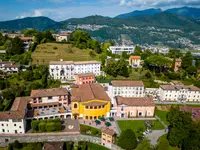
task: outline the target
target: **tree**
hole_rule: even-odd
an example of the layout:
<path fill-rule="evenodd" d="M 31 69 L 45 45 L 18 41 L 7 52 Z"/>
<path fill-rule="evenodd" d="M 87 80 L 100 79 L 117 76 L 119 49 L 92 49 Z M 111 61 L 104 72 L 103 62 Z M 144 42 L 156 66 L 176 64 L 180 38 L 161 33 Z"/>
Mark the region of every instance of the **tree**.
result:
<path fill-rule="evenodd" d="M 190 67 L 186 68 L 187 73 L 190 75 L 196 75 L 197 69 L 195 66 L 188 66 Z"/>
<path fill-rule="evenodd" d="M 7 40 L 4 47 L 5 47 L 6 52 L 8 55 L 12 55 L 12 46 L 13 48 L 11 40 Z"/>
<path fill-rule="evenodd" d="M 43 121 L 39 123 L 39 131 L 41 132 L 45 132 L 46 130 L 46 122 Z"/>
<path fill-rule="evenodd" d="M 46 30 L 43 34 L 43 39 L 46 39 L 46 42 L 50 42 L 55 41 L 55 40 L 50 31 L 48 30 Z"/>
<path fill-rule="evenodd" d="M 96 57 L 96 53 L 95 52 L 91 50 L 89 53 L 89 54 L 92 58 Z"/>
<path fill-rule="evenodd" d="M 171 48 L 167 54 L 168 57 L 176 59 L 177 58 L 183 57 L 182 56 L 182 54 L 180 50 L 172 49 Z"/>
<path fill-rule="evenodd" d="M 158 141 L 158 145 L 157 143 L 155 150 L 168 150 L 169 148 L 169 143 L 167 139 L 166 138 L 164 139 L 160 139 L 162 140 Z"/>
<path fill-rule="evenodd" d="M 187 52 L 183 58 L 182 57 L 182 61 L 181 65 L 182 69 L 186 69 L 190 67 L 192 64 L 193 59 L 194 59 L 191 53 L 192 52 Z"/>
<path fill-rule="evenodd" d="M 153 147 L 150 142 L 147 138 L 145 138 L 140 142 L 135 150 L 153 150 Z"/>
<path fill-rule="evenodd" d="M 134 132 L 130 129 L 128 129 L 124 131 L 123 130 L 119 138 L 118 143 L 119 146 L 126 150 L 131 150 L 136 148 L 138 143 L 137 142 L 136 136 Z"/>
<path fill-rule="evenodd" d="M 117 77 L 118 73 L 117 68 L 117 63 L 114 59 L 110 59 L 106 61 L 108 62 L 107 63 L 105 69 L 104 68 L 105 73 L 106 73 L 114 77 Z"/>
<path fill-rule="evenodd" d="M 134 51 L 134 55 L 140 55 L 142 52 L 142 50 L 140 46 L 136 46 Z"/>
<path fill-rule="evenodd" d="M 26 29 L 28 30 L 24 30 L 23 33 L 25 37 L 31 37 L 35 35 L 38 31 L 34 29 Z"/>
<path fill-rule="evenodd" d="M 125 77 L 129 77 L 129 71 L 127 65 L 128 67 L 128 62 L 123 58 L 121 57 L 119 61 L 117 63 L 117 67 L 118 75 L 124 76 Z"/>

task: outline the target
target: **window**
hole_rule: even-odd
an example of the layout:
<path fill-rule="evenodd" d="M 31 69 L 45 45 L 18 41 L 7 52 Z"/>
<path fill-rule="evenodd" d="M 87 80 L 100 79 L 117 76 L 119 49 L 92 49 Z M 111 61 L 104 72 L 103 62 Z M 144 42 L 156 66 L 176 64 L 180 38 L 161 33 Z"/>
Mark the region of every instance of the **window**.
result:
<path fill-rule="evenodd" d="M 13 125 L 16 126 L 16 124 Z"/>
<path fill-rule="evenodd" d="M 100 109 L 101 109 L 101 106 L 97 107 Z"/>
<path fill-rule="evenodd" d="M 4 124 L 1 125 L 4 126 Z"/>
<path fill-rule="evenodd" d="M 93 109 L 92 105 L 91 107 L 90 105 L 90 109 Z"/>
<path fill-rule="evenodd" d="M 75 108 L 79 107 L 78 106 L 75 102 L 74 107 Z"/>
<path fill-rule="evenodd" d="M 95 106 L 94 109 L 97 109 L 97 106 Z"/>
<path fill-rule="evenodd" d="M 2 132 L 5 132 L 5 129 L 2 129 Z"/>
<path fill-rule="evenodd" d="M 106 107 L 104 106 L 103 104 L 102 108 Z"/>
<path fill-rule="evenodd" d="M 86 109 L 88 109 L 88 106 L 86 106 Z"/>
<path fill-rule="evenodd" d="M 21 128 L 21 126 L 18 127 Z"/>
<path fill-rule="evenodd" d="M 50 96 L 49 95 L 48 100 L 51 100 L 52 98 L 52 96 Z"/>

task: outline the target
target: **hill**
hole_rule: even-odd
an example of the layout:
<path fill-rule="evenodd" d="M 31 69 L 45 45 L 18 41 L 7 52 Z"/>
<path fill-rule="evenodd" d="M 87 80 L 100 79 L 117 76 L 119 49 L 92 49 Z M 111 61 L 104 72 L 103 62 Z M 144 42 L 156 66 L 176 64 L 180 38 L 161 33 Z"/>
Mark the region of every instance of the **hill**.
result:
<path fill-rule="evenodd" d="M 200 8 L 196 8 L 186 7 L 182 7 L 180 8 L 174 8 L 166 10 L 166 12 L 168 12 L 179 15 L 184 16 L 190 18 L 195 18 L 193 19 L 200 18 Z"/>
<path fill-rule="evenodd" d="M 32 54 L 32 63 L 35 64 L 48 64 L 50 60 L 51 61 L 60 61 L 60 59 L 63 59 L 65 61 L 85 61 L 94 60 L 98 60 L 98 56 L 97 53 L 95 57 L 91 57 L 89 54 L 90 50 L 83 50 L 73 47 L 69 44 L 63 44 L 49 43 L 45 43 L 47 44 L 42 44 L 38 45 L 36 49 Z"/>
<path fill-rule="evenodd" d="M 43 30 L 47 28 L 48 26 L 53 25 L 56 23 L 56 22 L 52 20 L 47 17 L 26 17 L 28 18 L 19 19 L 8 21 L 4 21 L 0 22 L 0 29 L 13 30 L 23 30 L 29 28 L 33 28 L 39 30 Z"/>
<path fill-rule="evenodd" d="M 138 11 L 140 10 L 133 11 L 129 13 L 121 14 L 115 17 L 116 18 L 127 18 L 135 16 L 151 16 L 162 12 L 162 10 L 160 9 L 152 9 L 154 8 L 150 9 L 142 10 Z"/>

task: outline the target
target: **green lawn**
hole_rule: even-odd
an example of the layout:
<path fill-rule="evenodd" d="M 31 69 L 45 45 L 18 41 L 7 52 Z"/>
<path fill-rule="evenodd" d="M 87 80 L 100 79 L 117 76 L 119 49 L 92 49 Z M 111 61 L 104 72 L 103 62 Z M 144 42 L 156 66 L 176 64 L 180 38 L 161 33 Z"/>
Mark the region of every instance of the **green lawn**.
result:
<path fill-rule="evenodd" d="M 84 61 L 97 60 L 99 59 L 99 55 L 97 54 L 93 57 L 90 56 L 89 53 L 92 50 L 86 49 L 88 50 L 82 50 L 78 48 L 74 47 L 71 46 L 73 45 L 67 44 L 66 44 L 48 43 L 44 44 L 42 44 L 38 45 L 36 49 L 32 54 L 32 63 L 35 64 L 48 64 L 50 60 L 51 61 L 60 61 L 60 59 L 63 59 L 65 61 Z"/>
<path fill-rule="evenodd" d="M 117 122 L 119 126 L 119 127 L 121 130 L 122 131 L 127 129 L 131 129 L 136 133 L 139 128 L 141 127 L 145 130 L 144 120 L 118 120 Z M 156 120 L 152 121 L 155 123 L 153 127 L 152 126 L 152 130 L 160 130 L 164 129 L 164 126 L 159 122 L 161 121 Z"/>
<path fill-rule="evenodd" d="M 167 139 L 167 134 L 163 134 L 165 135 L 160 136 L 158 140 L 158 142 L 163 140 Z M 175 147 L 173 147 L 169 145 L 169 146 L 168 150 L 181 150 L 179 148 Z"/>
<path fill-rule="evenodd" d="M 155 115 L 156 115 L 167 125 L 169 125 L 169 123 L 166 118 L 166 116 L 168 112 L 169 111 L 165 111 L 157 110 L 155 111 Z"/>

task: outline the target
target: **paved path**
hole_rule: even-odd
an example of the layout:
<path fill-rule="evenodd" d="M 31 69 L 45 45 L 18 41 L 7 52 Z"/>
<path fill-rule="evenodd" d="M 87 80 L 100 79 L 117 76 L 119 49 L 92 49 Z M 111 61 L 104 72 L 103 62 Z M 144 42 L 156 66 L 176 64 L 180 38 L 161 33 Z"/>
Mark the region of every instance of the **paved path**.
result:
<path fill-rule="evenodd" d="M 167 133 L 167 132 L 164 131 L 166 130 L 153 130 L 152 133 L 147 134 L 146 137 L 148 137 L 149 141 L 150 140 L 152 145 L 156 145 L 157 143 L 158 138 L 163 135 Z"/>

